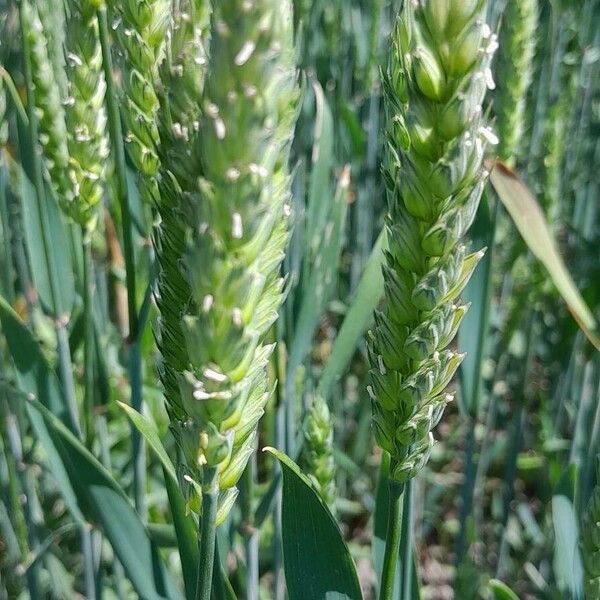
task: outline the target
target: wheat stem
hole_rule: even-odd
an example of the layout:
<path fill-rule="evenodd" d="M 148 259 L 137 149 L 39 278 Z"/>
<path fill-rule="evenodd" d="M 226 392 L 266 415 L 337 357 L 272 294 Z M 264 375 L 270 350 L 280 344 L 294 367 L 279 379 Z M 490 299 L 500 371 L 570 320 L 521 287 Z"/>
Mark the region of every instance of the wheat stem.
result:
<path fill-rule="evenodd" d="M 379 599 L 382 600 L 392 600 L 394 597 L 394 591 L 397 567 L 401 541 L 403 502 L 403 494 L 405 486 L 403 483 L 399 483 L 390 478 L 388 483 L 389 489 L 388 521 L 386 538 L 386 542 Z M 390 465 L 390 474 L 394 470 Z"/>
<path fill-rule="evenodd" d="M 216 537 L 216 523 L 218 499 L 218 468 L 205 468 L 204 473 L 204 480 L 202 488 L 202 510 L 199 549 L 200 553 L 195 600 L 210 600 L 211 596 L 212 580 L 214 564 Z"/>

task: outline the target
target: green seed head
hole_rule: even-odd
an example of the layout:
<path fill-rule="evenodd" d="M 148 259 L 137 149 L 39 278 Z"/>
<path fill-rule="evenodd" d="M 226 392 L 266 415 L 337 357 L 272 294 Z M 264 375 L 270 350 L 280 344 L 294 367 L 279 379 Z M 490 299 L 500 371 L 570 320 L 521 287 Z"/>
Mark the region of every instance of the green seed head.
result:
<path fill-rule="evenodd" d="M 72 0 L 70 7 L 70 14 L 67 24 L 67 67 L 69 99 L 65 104 L 66 119 L 68 128 L 69 176 L 74 188 L 76 198 L 69 207 L 69 214 L 73 220 L 88 229 L 93 228 L 96 218 L 96 209 L 102 199 L 104 178 L 108 153 L 108 144 L 106 136 L 106 115 L 104 104 L 106 85 L 102 69 L 102 58 L 98 35 L 98 25 L 93 6 L 88 2 Z"/>
<path fill-rule="evenodd" d="M 185 170 L 176 162 L 186 138 L 173 135 L 163 147 L 160 209 L 161 217 L 158 258 L 162 273 L 159 277 L 161 320 L 158 340 L 164 355 L 163 376 L 174 432 L 182 451 L 186 476 L 200 486 L 204 467 L 218 468 L 220 490 L 229 499 L 255 445 L 257 426 L 272 388 L 266 368 L 274 346 L 264 341 L 284 297 L 280 268 L 289 234 L 290 179 L 287 163 L 296 112 L 297 93 L 291 3 L 272 0 L 224 0 L 213 7 L 208 67 L 203 76 L 195 74 L 179 83 L 191 86 L 171 114 L 172 132 L 186 132 L 194 147 L 185 159 Z M 189 36 L 179 41 L 181 65 L 189 65 L 188 57 L 199 51 L 198 40 Z M 192 104 L 194 85 L 203 91 L 199 102 Z M 191 507 L 198 486 L 190 485 L 188 499 Z M 167 298 L 179 298 L 172 305 Z"/>
<path fill-rule="evenodd" d="M 389 202 L 387 224 L 389 248 L 383 270 L 385 295 L 383 308 L 375 316 L 375 326 L 368 339 L 371 383 L 368 390 L 372 401 L 374 430 L 378 443 L 392 455 L 392 477 L 400 483 L 414 476 L 427 461 L 433 439 L 431 434 L 452 396 L 445 391 L 463 357 L 449 347 L 468 308 L 456 302 L 483 253 L 467 255 L 463 240 L 476 214 L 486 175 L 483 167 L 484 147 L 496 137 L 482 123 L 482 104 L 487 87 L 492 84 L 488 66 L 496 47 L 496 40 L 483 20 L 484 4 L 478 0 L 415 0 L 406 2 L 393 35 L 388 73 L 384 85 L 388 121 L 385 175 Z"/>
<path fill-rule="evenodd" d="M 58 84 L 49 55 L 47 38 L 37 8 L 27 1 L 23 0 L 23 13 L 27 26 L 26 36 L 31 62 L 34 102 L 37 114 L 39 130 L 39 140 L 42 147 L 44 162 L 48 172 L 50 185 L 61 207 L 67 214 L 71 214 L 75 202 L 76 190 L 69 173 L 69 164 L 70 158 L 67 142 L 68 138 L 64 106 L 61 101 Z"/>
<path fill-rule="evenodd" d="M 532 80 L 536 33 L 538 25 L 538 0 L 509 0 L 504 11 L 500 36 L 500 48 L 497 67 L 499 85 L 494 104 L 494 109 L 497 116 L 497 127 L 501 138 L 498 152 L 500 159 L 513 163 L 523 149 L 521 141 L 524 136 L 526 128 L 526 109 L 527 93 Z"/>
<path fill-rule="evenodd" d="M 329 409 L 325 401 L 320 397 L 316 397 L 305 418 L 303 429 L 305 441 L 305 449 L 304 454 L 307 470 L 313 483 L 327 504 L 331 506 L 334 504 L 336 495 L 335 478 L 336 469 L 333 454 L 333 424 Z"/>

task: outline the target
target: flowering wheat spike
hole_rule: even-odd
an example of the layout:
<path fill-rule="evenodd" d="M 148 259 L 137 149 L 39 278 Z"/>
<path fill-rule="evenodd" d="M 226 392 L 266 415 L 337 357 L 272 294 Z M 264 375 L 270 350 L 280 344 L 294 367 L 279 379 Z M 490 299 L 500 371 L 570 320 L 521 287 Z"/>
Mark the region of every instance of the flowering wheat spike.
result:
<path fill-rule="evenodd" d="M 102 58 L 98 35 L 98 24 L 94 5 L 86 0 L 72 0 L 67 25 L 67 52 L 68 98 L 65 107 L 68 131 L 69 176 L 73 185 L 75 199 L 67 208 L 70 216 L 78 223 L 88 229 L 92 229 L 96 221 L 96 209 L 102 198 L 104 178 L 108 153 L 108 144 L 106 136 L 106 116 L 104 101 L 106 86 L 102 69 Z"/>
<path fill-rule="evenodd" d="M 197 135 L 191 136 L 198 146 L 188 154 L 189 174 L 175 167 L 161 178 L 161 203 L 170 202 L 172 219 L 161 222 L 158 253 L 163 254 L 162 267 L 178 273 L 163 272 L 160 293 L 190 294 L 181 305 L 182 314 L 171 314 L 163 297 L 158 300 L 163 311 L 159 331 L 164 355 L 166 346 L 183 340 L 182 351 L 165 357 L 166 391 L 173 430 L 185 460 L 183 480 L 190 508 L 198 509 L 197 500 L 202 493 L 213 494 L 218 487 L 222 519 L 236 496 L 236 484 L 254 448 L 257 425 L 271 391 L 266 367 L 273 347 L 263 341 L 275 319 L 283 298 L 283 281 L 279 273 L 288 236 L 290 183 L 287 161 L 296 114 L 296 89 L 291 2 L 278 0 L 223 0 L 213 6 L 210 52 Z M 178 124 L 175 128 L 177 134 L 183 133 Z M 176 246 L 182 238 L 185 246 Z"/>
<path fill-rule="evenodd" d="M 593 491 L 582 520 L 582 546 L 583 564 L 585 572 L 585 586 L 586 598 L 590 599 L 595 599 L 600 597 L 600 486 L 598 483 Z"/>
<path fill-rule="evenodd" d="M 526 129 L 526 117 L 527 95 L 532 80 L 536 38 L 536 30 L 538 26 L 538 0 L 508 0 L 503 14 L 499 54 L 497 62 L 498 86 L 494 106 L 497 117 L 497 128 L 500 139 L 498 150 L 499 158 L 512 163 L 523 147 L 522 139 Z"/>
<path fill-rule="evenodd" d="M 427 460 L 433 441 L 432 431 L 452 396 L 446 389 L 463 356 L 449 348 L 467 308 L 457 300 L 483 253 L 468 254 L 464 238 L 476 213 L 486 178 L 483 162 L 485 143 L 498 141 L 482 123 L 482 103 L 487 88 L 493 85 L 488 65 L 498 43 L 483 19 L 485 3 L 480 0 L 407 0 L 393 34 L 389 70 L 384 82 L 388 125 L 385 176 L 388 194 L 387 230 L 389 245 L 383 270 L 385 286 L 384 305 L 375 315 L 375 327 L 369 334 L 370 382 L 368 390 L 372 400 L 374 432 L 379 445 L 391 454 L 391 480 L 401 483 L 415 476 Z"/>
<path fill-rule="evenodd" d="M 321 397 L 317 396 L 305 417 L 303 430 L 305 441 L 305 460 L 307 464 L 307 472 L 323 499 L 329 506 L 333 506 L 336 497 L 335 474 L 335 462 L 333 454 L 333 424 L 330 412 L 326 402 Z"/>
<path fill-rule="evenodd" d="M 48 42 L 36 6 L 31 4 L 27 0 L 23 0 L 23 15 L 27 28 L 25 33 L 30 51 L 34 100 L 39 122 L 39 140 L 43 150 L 44 162 L 48 171 L 50 184 L 61 206 L 66 212 L 70 211 L 74 201 L 74 187 L 69 176 L 69 153 L 67 141 L 67 131 L 65 113 L 59 92 L 59 88 L 48 52 Z"/>
<path fill-rule="evenodd" d="M 170 14 L 168 0 L 126 0 L 122 2 L 113 2 L 111 6 L 117 25 L 118 37 L 123 55 L 123 87 L 125 98 L 125 105 L 122 112 L 126 127 L 125 140 L 129 155 L 137 170 L 141 175 L 140 186 L 143 199 L 154 204 L 157 200 L 156 179 L 159 168 L 158 146 L 160 139 L 158 125 L 159 102 L 157 92 L 160 64 L 164 56 L 166 38 Z"/>
<path fill-rule="evenodd" d="M 160 201 L 157 207 L 161 222 L 155 231 L 154 241 L 157 249 L 156 257 L 159 265 L 157 302 L 161 315 L 158 323 L 157 340 L 162 357 L 159 373 L 167 398 L 180 410 L 178 374 L 187 368 L 188 360 L 181 320 L 190 300 L 191 291 L 187 280 L 180 266 L 186 250 L 186 233 L 190 224 L 182 217 L 180 205 L 183 195 L 198 195 L 197 184 L 202 170 L 199 159 L 198 140 L 202 96 L 207 67 L 207 53 L 209 22 L 208 2 L 204 0 L 190 0 L 181 3 L 173 15 L 170 42 L 167 46 L 167 57 L 161 67 L 161 103 L 164 109 L 160 111 L 160 151 L 161 173 L 159 180 Z"/>

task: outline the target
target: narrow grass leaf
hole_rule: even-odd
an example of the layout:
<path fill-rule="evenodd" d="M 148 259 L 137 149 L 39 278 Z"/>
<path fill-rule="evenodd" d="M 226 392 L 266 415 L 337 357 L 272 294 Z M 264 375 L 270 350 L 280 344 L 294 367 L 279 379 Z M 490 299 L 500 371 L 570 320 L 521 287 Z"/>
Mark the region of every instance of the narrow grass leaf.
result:
<path fill-rule="evenodd" d="M 154 423 L 129 405 L 118 400 L 118 404 L 124 411 L 134 426 L 135 426 L 159 459 L 167 474 L 172 480 L 177 481 L 176 473 L 174 466 L 163 445 L 158 432 Z"/>
<path fill-rule="evenodd" d="M 382 232 L 377 240 L 366 265 L 352 302 L 334 343 L 331 354 L 319 381 L 318 390 L 322 397 L 328 399 L 335 382 L 340 378 L 346 369 L 355 351 L 357 344 L 373 321 L 373 313 L 383 295 L 383 277 L 381 269 L 383 261 L 383 250 L 386 246 L 385 232 Z"/>
<path fill-rule="evenodd" d="M 533 194 L 518 175 L 504 164 L 498 161 L 493 165 L 488 165 L 491 169 L 491 182 L 531 252 L 538 258 L 548 271 L 553 281 L 575 319 L 592 344 L 600 350 L 600 340 L 595 319 L 578 290 L 560 255 L 541 208 Z"/>
<path fill-rule="evenodd" d="M 294 462 L 284 454 L 272 448 L 264 448 L 280 462 L 283 474 L 282 505 L 282 529 L 284 565 L 289 600 L 362 600 L 362 595 L 355 566 L 349 551 L 342 537 L 335 520 L 324 502 Z"/>
<path fill-rule="evenodd" d="M 480 205 L 470 233 L 473 248 L 482 248 L 487 246 L 488 250 L 477 267 L 463 293 L 462 297 L 465 304 L 470 304 L 470 308 L 463 319 L 458 335 L 458 343 L 460 350 L 466 354 L 460 367 L 460 384 L 461 392 L 458 396 L 461 409 L 467 414 L 476 415 L 479 402 L 478 389 L 481 372 L 482 359 L 485 354 L 485 344 L 487 337 L 487 329 L 488 291 L 490 283 L 492 255 L 490 249 L 494 229 L 488 203 L 483 201 Z"/>
<path fill-rule="evenodd" d="M 36 205 L 36 199 L 34 187 L 22 167 L 10 159 L 9 167 L 14 181 L 20 191 L 23 214 L 22 222 L 33 283 L 44 308 L 52 315 L 57 315 L 57 308 L 53 305 L 44 247 L 42 241 L 42 225 Z M 54 197 L 46 190 L 46 199 L 48 219 L 46 226 L 52 243 L 53 252 L 49 259 L 55 263 L 56 272 L 61 283 L 57 291 L 61 308 L 63 313 L 70 314 L 74 303 L 75 293 L 72 258 L 68 245 L 69 235 L 66 225 L 62 219 L 60 211 Z"/>

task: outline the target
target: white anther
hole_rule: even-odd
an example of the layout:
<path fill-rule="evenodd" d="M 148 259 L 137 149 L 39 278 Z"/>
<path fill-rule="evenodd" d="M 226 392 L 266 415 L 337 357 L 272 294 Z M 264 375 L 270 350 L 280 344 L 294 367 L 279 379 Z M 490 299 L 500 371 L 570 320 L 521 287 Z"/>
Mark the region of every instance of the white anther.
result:
<path fill-rule="evenodd" d="M 262 178 L 266 178 L 268 175 L 268 171 L 264 166 L 255 164 L 256 163 L 252 163 L 249 165 L 249 169 L 252 174 L 257 175 Z"/>
<path fill-rule="evenodd" d="M 376 397 L 374 393 L 373 389 L 371 385 L 368 385 L 367 387 L 367 391 L 370 397 L 373 401 L 376 401 Z"/>
<path fill-rule="evenodd" d="M 378 355 L 377 358 L 379 370 L 381 374 L 381 375 L 385 375 L 387 372 L 383 359 L 384 358 L 380 355 Z"/>
<path fill-rule="evenodd" d="M 245 64 L 249 60 L 253 53 L 256 47 L 255 41 L 251 40 L 247 40 L 243 45 L 241 49 L 235 57 L 234 61 L 237 66 L 241 66 Z"/>
<path fill-rule="evenodd" d="M 219 140 L 223 140 L 225 137 L 226 133 L 226 129 L 225 124 L 221 118 L 217 116 L 214 120 L 215 131 L 216 135 Z"/>
<path fill-rule="evenodd" d="M 245 96 L 250 99 L 255 97 L 257 94 L 257 89 L 255 86 L 251 85 L 243 85 L 243 87 L 242 88 Z"/>
<path fill-rule="evenodd" d="M 490 145 L 499 145 L 499 139 L 493 131 L 493 130 L 488 127 L 481 127 L 479 131 L 480 133 Z"/>
<path fill-rule="evenodd" d="M 490 90 L 494 90 L 496 87 L 493 77 L 491 69 L 488 67 L 484 70 L 484 75 L 486 83 L 487 88 Z"/>
<path fill-rule="evenodd" d="M 239 308 L 235 307 L 232 311 L 232 320 L 235 326 L 237 327 L 241 327 L 242 325 L 242 312 Z"/>
<path fill-rule="evenodd" d="M 208 367 L 203 370 L 203 376 L 208 379 L 217 383 L 225 383 L 228 379 L 226 375 Z"/>
<path fill-rule="evenodd" d="M 234 182 L 238 180 L 240 176 L 240 171 L 234 167 L 230 167 L 226 172 L 226 177 L 229 181 Z"/>
<path fill-rule="evenodd" d="M 243 236 L 243 226 L 241 214 L 236 212 L 232 216 L 232 237 L 235 239 L 241 239 Z"/>
<path fill-rule="evenodd" d="M 214 299 L 213 295 L 209 294 L 207 294 L 203 299 L 202 305 L 202 309 L 204 313 L 208 313 L 212 307 L 214 303 Z"/>

